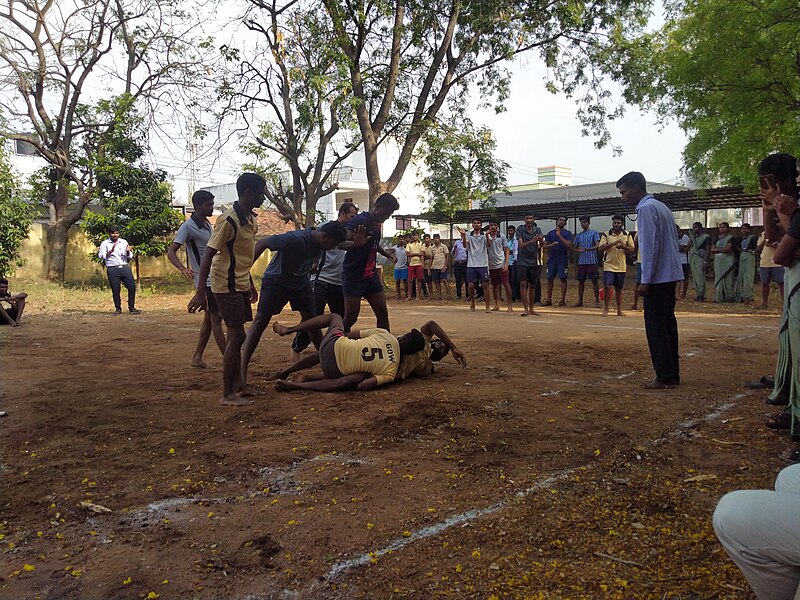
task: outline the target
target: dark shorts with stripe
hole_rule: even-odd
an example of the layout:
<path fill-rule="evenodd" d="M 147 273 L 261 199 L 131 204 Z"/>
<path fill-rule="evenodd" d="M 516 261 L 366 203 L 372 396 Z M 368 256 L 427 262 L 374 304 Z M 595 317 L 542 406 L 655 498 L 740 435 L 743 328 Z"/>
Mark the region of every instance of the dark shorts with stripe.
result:
<path fill-rule="evenodd" d="M 249 292 L 237 292 L 227 293 L 214 293 L 215 300 L 226 326 L 231 327 L 239 327 L 253 320 Z"/>
<path fill-rule="evenodd" d="M 216 300 L 216 296 L 212 291 L 210 286 L 206 286 L 206 295 L 207 305 L 206 310 L 210 313 L 219 313 L 220 309 Z"/>

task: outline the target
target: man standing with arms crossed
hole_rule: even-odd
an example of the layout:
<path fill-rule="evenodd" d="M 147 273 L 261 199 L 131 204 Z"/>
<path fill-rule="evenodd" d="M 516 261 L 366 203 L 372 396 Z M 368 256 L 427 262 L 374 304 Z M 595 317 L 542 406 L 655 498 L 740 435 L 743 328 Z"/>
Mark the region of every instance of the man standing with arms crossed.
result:
<path fill-rule="evenodd" d="M 600 308 L 598 277 L 599 279 L 598 258 L 597 252 L 600 241 L 600 233 L 590 228 L 590 216 L 583 216 L 578 219 L 583 230 L 575 236 L 575 248 L 579 254 L 577 269 L 578 293 L 578 301 L 575 307 L 582 307 L 584 295 L 586 278 L 590 279 L 592 284 L 595 298 L 595 308 Z"/>
<path fill-rule="evenodd" d="M 499 230 L 499 223 L 495 220 L 491 220 L 487 235 L 487 246 L 489 258 L 489 272 L 494 300 L 494 306 L 493 311 L 499 311 L 499 304 L 500 288 L 502 284 L 506 294 L 507 312 L 513 312 L 512 293 L 509 281 L 509 258 L 510 254 L 506 238 Z"/>
<path fill-rule="evenodd" d="M 206 288 L 207 306 L 205 310 L 195 351 L 190 363 L 192 367 L 205 368 L 210 367 L 203 359 L 204 352 L 213 331 L 215 342 L 224 356 L 226 344 L 220 312 L 210 288 L 211 284 L 210 277 L 204 282 L 199 281 L 200 266 L 206 251 L 208 241 L 212 233 L 212 227 L 207 218 L 213 214 L 214 196 L 207 190 L 198 190 L 192 195 L 193 213 L 180 227 L 173 242 L 167 252 L 168 260 L 185 276 L 194 281 L 195 290 L 199 289 L 201 285 Z M 186 245 L 190 266 L 185 266 L 176 254 L 182 245 Z"/>
<path fill-rule="evenodd" d="M 518 243 L 517 272 L 520 285 L 520 292 L 524 307 L 521 316 L 538 315 L 533 308 L 536 298 L 536 288 L 540 286 L 541 266 L 539 260 L 539 252 L 542 239 L 542 230 L 536 225 L 533 214 L 527 214 L 524 218 L 524 225 L 516 230 L 516 235 Z"/>
<path fill-rule="evenodd" d="M 227 328 L 227 340 L 223 361 L 223 394 L 220 403 L 229 406 L 241 406 L 253 404 L 246 396 L 252 395 L 256 392 L 245 385 L 242 378 L 241 363 L 241 349 L 245 339 L 245 323 L 253 320 L 251 305 L 259 298 L 250 273 L 254 258 L 256 225 L 253 210 L 264 203 L 266 182 L 260 175 L 253 173 L 244 173 L 236 181 L 238 200 L 218 218 L 201 264 L 198 280 L 203 283 L 210 275 L 211 290 Z M 207 310 L 208 304 L 206 286 L 200 286 L 189 303 L 188 310 L 193 313 L 200 309 Z"/>
<path fill-rule="evenodd" d="M 636 206 L 639 248 L 641 259 L 642 275 L 639 293 L 643 299 L 646 336 L 656 377 L 643 387 L 650 389 L 664 389 L 680 384 L 678 345 L 678 329 L 675 314 L 675 297 L 676 283 L 683 279 L 677 242 L 676 227 L 672 213 L 669 208 L 646 191 L 646 180 L 640 172 L 628 172 L 616 184 L 625 206 Z"/>
<path fill-rule="evenodd" d="M 604 296 L 604 308 L 602 316 L 608 316 L 610 299 L 613 287 L 616 296 L 617 316 L 624 316 L 622 309 L 622 297 L 627 269 L 627 255 L 635 251 L 633 240 L 631 235 L 623 229 L 624 217 L 620 215 L 613 215 L 612 220 L 612 229 L 602 235 L 599 246 L 599 250 L 605 253 L 603 268 Z"/>

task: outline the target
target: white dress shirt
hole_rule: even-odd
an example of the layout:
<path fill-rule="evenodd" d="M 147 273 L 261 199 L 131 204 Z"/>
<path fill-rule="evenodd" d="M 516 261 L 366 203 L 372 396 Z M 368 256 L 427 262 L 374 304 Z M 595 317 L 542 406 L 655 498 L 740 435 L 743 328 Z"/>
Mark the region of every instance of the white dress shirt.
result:
<path fill-rule="evenodd" d="M 110 238 L 103 241 L 100 246 L 98 253 L 99 259 L 104 260 L 106 268 L 120 267 L 128 264 L 129 259 L 133 256 L 129 243 L 124 239 L 120 237 L 117 241 L 115 246 Z M 110 255 L 107 253 L 112 250 Z"/>

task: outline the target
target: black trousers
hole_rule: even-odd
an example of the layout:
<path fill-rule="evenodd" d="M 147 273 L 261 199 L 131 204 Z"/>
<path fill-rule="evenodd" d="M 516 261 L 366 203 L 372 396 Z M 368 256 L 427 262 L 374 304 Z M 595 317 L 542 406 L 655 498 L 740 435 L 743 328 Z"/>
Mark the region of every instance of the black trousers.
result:
<path fill-rule="evenodd" d="M 135 306 L 136 284 L 129 265 L 125 265 L 121 267 L 113 267 L 107 268 L 107 276 L 111 287 L 114 304 L 117 310 L 121 310 L 121 284 L 124 284 L 128 293 L 128 306 L 129 310 L 133 310 Z"/>
<path fill-rule="evenodd" d="M 644 316 L 646 335 L 653 365 L 657 380 L 664 383 L 680 383 L 678 345 L 678 329 L 675 314 L 675 298 L 676 282 L 649 284 L 648 293 L 643 296 Z"/>
<path fill-rule="evenodd" d="M 314 282 L 314 301 L 315 315 L 323 315 L 326 303 L 331 313 L 344 317 L 344 302 L 343 289 L 341 285 L 337 285 L 318 280 Z M 295 337 L 292 343 L 292 351 L 299 353 L 306 349 L 312 343 L 307 331 L 301 331 L 296 333 Z"/>
<path fill-rule="evenodd" d="M 466 288 L 466 276 L 467 262 L 454 262 L 453 268 L 456 290 L 456 295 L 458 299 L 462 299 L 462 284 Z"/>
<path fill-rule="evenodd" d="M 511 264 L 513 265 L 509 265 L 509 277 L 510 285 L 512 292 L 512 301 L 519 301 L 521 298 L 519 280 L 517 268 L 516 264 Z"/>

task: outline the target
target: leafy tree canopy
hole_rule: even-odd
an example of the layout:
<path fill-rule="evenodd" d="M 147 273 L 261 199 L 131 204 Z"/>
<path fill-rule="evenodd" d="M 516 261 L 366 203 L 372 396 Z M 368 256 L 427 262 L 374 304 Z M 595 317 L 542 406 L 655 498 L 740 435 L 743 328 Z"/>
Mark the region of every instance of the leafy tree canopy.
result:
<path fill-rule="evenodd" d="M 6 140 L 0 138 L 0 276 L 9 277 L 16 269 L 24 264 L 19 252 L 22 242 L 27 238 L 34 219 L 39 212 L 36 208 L 27 198 L 20 196 L 18 182 L 7 155 L 6 146 Z"/>
<path fill-rule="evenodd" d="M 659 31 L 624 42 L 618 49 L 619 64 L 614 76 L 624 83 L 626 101 L 656 109 L 662 120 L 675 119 L 690 136 L 683 154 L 685 170 L 701 183 L 707 183 L 718 176 L 727 184 L 753 184 L 755 166 L 768 152 L 781 151 L 797 154 L 800 150 L 800 5 L 796 0 L 749 0 L 745 3 L 722 0 L 682 0 L 668 3 L 668 19 Z"/>
<path fill-rule="evenodd" d="M 430 129 L 424 139 L 422 150 L 426 174 L 422 180 L 422 185 L 428 194 L 429 207 L 431 211 L 452 216 L 456 211 L 470 209 L 470 201 L 476 202 L 482 207 L 494 206 L 493 192 L 505 191 L 506 185 L 506 175 L 509 165 L 503 161 L 493 158 L 497 143 L 489 129 L 485 127 L 476 129 L 469 119 L 464 119 L 462 124 L 454 123 L 449 126 L 438 126 Z"/>

